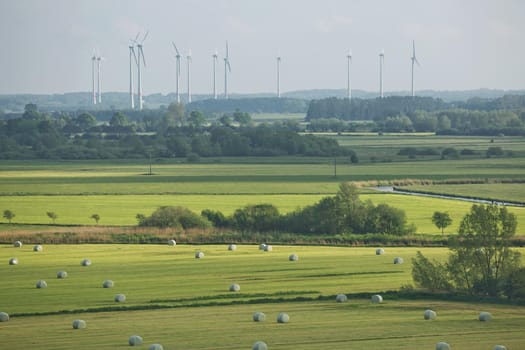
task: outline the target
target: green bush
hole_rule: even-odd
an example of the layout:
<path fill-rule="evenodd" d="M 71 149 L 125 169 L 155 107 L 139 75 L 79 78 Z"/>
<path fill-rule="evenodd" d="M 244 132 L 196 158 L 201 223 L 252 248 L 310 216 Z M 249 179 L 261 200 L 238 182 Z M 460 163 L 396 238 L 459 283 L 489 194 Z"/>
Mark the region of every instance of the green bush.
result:
<path fill-rule="evenodd" d="M 139 221 L 139 226 L 150 226 L 164 228 L 168 228 L 166 227 L 187 229 L 192 228 L 207 228 L 211 227 L 211 223 L 205 218 L 194 213 L 188 209 L 180 206 L 163 206 L 154 211 L 149 217 L 137 213 L 137 218 Z"/>

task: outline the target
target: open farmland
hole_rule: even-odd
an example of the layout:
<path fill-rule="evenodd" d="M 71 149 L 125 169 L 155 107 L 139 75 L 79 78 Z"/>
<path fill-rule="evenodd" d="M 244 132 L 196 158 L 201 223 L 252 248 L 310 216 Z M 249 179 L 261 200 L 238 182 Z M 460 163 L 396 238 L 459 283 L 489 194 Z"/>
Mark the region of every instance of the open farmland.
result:
<path fill-rule="evenodd" d="M 238 246 L 237 251 L 228 251 L 225 246 L 199 246 L 179 245 L 172 247 L 165 245 L 46 245 L 41 253 L 32 252 L 31 246 L 16 247 L 0 245 L 0 262 L 17 255 L 19 266 L 0 265 L 0 279 L 9 282 L 0 284 L 0 310 L 11 315 L 11 321 L 0 323 L 0 335 L 5 348 L 74 349 L 105 349 L 126 348 L 129 335 L 138 334 L 144 338 L 144 344 L 161 343 L 167 349 L 249 349 L 256 340 L 265 340 L 271 349 L 320 349 L 330 344 L 330 349 L 433 349 L 436 342 L 447 341 L 455 348 L 469 350 L 491 348 L 497 344 L 504 344 L 511 349 L 521 349 L 525 344 L 522 332 L 525 322 L 523 307 L 512 305 L 494 305 L 476 302 L 458 302 L 434 300 L 408 300 L 385 294 L 384 304 L 374 305 L 366 297 L 352 297 L 352 293 L 372 293 L 398 289 L 410 282 L 410 258 L 416 254 L 416 248 L 386 248 L 386 255 L 376 256 L 373 248 L 356 248 L 275 246 L 272 252 L 260 252 L 257 246 Z M 442 260 L 447 256 L 444 248 L 422 248 L 426 256 Z M 430 308 L 439 313 L 436 321 L 423 321 L 423 311 Z M 493 313 L 494 320 L 486 323 L 476 320 L 480 310 Z M 290 314 L 290 324 L 279 324 L 274 321 L 280 311 Z M 71 324 L 75 318 L 87 321 L 87 329 L 73 330 Z M 263 323 L 252 322 L 254 311 L 263 311 L 267 317 Z M 335 303 L 336 293 L 345 293 L 351 296 L 347 303 Z M 113 296 L 121 292 L 127 296 L 125 303 L 114 303 Z M 37 279 L 44 279 L 49 283 L 46 289 L 35 289 Z M 241 285 L 240 293 L 227 292 L 231 282 Z M 116 285 L 109 289 L 102 288 L 102 281 L 112 279 Z M 404 256 L 405 264 L 395 265 L 391 262 L 395 256 Z M 56 273 L 60 269 L 68 272 L 67 279 L 56 279 Z M 82 258 L 90 258 L 93 263 L 88 267 L 79 266 Z M 203 259 L 195 259 L 193 253 L 200 249 L 206 254 Z M 299 255 L 299 261 L 287 261 L 290 253 Z"/>

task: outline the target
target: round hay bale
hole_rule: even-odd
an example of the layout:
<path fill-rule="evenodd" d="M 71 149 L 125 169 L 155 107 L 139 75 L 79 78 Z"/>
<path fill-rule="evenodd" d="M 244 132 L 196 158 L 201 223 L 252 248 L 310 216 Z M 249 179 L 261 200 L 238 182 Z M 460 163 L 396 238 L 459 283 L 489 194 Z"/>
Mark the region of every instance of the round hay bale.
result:
<path fill-rule="evenodd" d="M 491 313 L 487 312 L 480 312 L 479 317 L 479 321 L 486 322 L 484 321 L 489 321 L 493 318 L 492 317 Z"/>
<path fill-rule="evenodd" d="M 17 248 L 23 247 L 21 246 L 23 245 L 21 241 L 15 241 L 13 244 L 14 247 Z"/>
<path fill-rule="evenodd" d="M 150 345 L 148 349 L 151 350 L 162 350 L 164 349 L 162 345 L 160 344 L 154 344 Z"/>
<path fill-rule="evenodd" d="M 378 248 L 377 250 L 376 248 L 376 255 L 382 255 L 386 252 L 385 251 L 383 248 Z"/>
<path fill-rule="evenodd" d="M 273 250 L 273 247 L 270 245 L 266 245 L 264 249 L 265 252 L 269 252 Z"/>
<path fill-rule="evenodd" d="M 9 261 L 9 265 L 17 265 L 18 263 L 18 262 L 17 258 L 10 258 Z"/>
<path fill-rule="evenodd" d="M 503 345 L 497 345 L 492 349 L 495 350 L 507 350 L 507 348 Z"/>
<path fill-rule="evenodd" d="M 114 282 L 111 280 L 105 280 L 103 283 L 103 288 L 112 288 L 114 286 Z"/>
<path fill-rule="evenodd" d="M 436 345 L 435 350 L 451 350 L 451 348 L 449 344 L 445 342 L 437 342 Z"/>
<path fill-rule="evenodd" d="M 143 338 L 140 336 L 136 335 L 132 335 L 131 337 L 130 335 L 128 342 L 130 346 L 135 346 L 142 345 L 143 341 Z"/>
<path fill-rule="evenodd" d="M 203 252 L 201 251 L 199 251 L 195 253 L 195 257 L 196 259 L 200 259 L 204 257 L 205 256 Z"/>
<path fill-rule="evenodd" d="M 436 312 L 432 310 L 428 309 L 424 311 L 424 319 L 427 320 L 435 320 L 437 316 Z"/>
<path fill-rule="evenodd" d="M 338 294 L 336 297 L 336 302 L 343 303 L 341 302 L 346 302 L 348 299 L 346 295 L 344 294 Z"/>
<path fill-rule="evenodd" d="M 261 322 L 266 320 L 266 315 L 262 312 L 258 312 L 260 311 L 253 313 L 253 321 L 257 322 Z"/>
<path fill-rule="evenodd" d="M 72 325 L 74 329 L 85 329 L 87 326 L 86 322 L 83 320 L 77 319 L 73 321 Z"/>
<path fill-rule="evenodd" d="M 229 291 L 233 292 L 237 292 L 240 291 L 240 287 L 239 284 L 233 283 L 235 284 L 230 285 L 229 290 Z"/>
<path fill-rule="evenodd" d="M 0 312 L 0 322 L 5 322 L 9 321 L 9 316 L 8 314 L 4 312 Z"/>
<path fill-rule="evenodd" d="M 263 243 L 259 245 L 259 250 L 260 250 L 264 251 L 266 247 L 266 244 Z"/>
<path fill-rule="evenodd" d="M 404 262 L 403 258 L 399 257 L 395 257 L 394 260 L 394 264 L 403 264 Z"/>
<path fill-rule="evenodd" d="M 45 280 L 38 280 L 36 284 L 36 288 L 46 288 L 47 286 L 47 284 Z"/>
<path fill-rule="evenodd" d="M 267 344 L 265 342 L 261 341 L 256 341 L 252 347 L 252 350 L 267 350 L 268 348 Z"/>
<path fill-rule="evenodd" d="M 117 302 L 125 302 L 126 300 L 126 296 L 123 294 L 116 294 L 114 298 L 114 301 Z"/>
<path fill-rule="evenodd" d="M 176 242 L 174 239 L 172 239 L 168 241 L 168 245 L 171 246 L 176 246 L 177 243 Z"/>
<path fill-rule="evenodd" d="M 90 266 L 92 263 L 90 259 L 84 259 L 81 261 L 81 265 L 84 266 Z"/>
<path fill-rule="evenodd" d="M 299 259 L 298 255 L 296 254 L 291 254 L 289 257 L 289 261 L 298 261 Z"/>
<path fill-rule="evenodd" d="M 33 251 L 35 252 L 39 252 L 43 251 L 43 247 L 40 245 L 36 245 L 33 247 Z"/>
<path fill-rule="evenodd" d="M 235 244 L 229 244 L 228 246 L 228 250 L 230 251 L 234 251 L 238 248 L 237 247 Z"/>
<path fill-rule="evenodd" d="M 58 272 L 57 273 L 57 278 L 60 279 L 67 278 L 68 275 L 66 271 L 60 271 Z"/>
<path fill-rule="evenodd" d="M 383 302 L 383 299 L 381 295 L 373 295 L 371 298 L 371 302 L 375 304 L 378 304 Z"/>
<path fill-rule="evenodd" d="M 278 314 L 277 321 L 279 323 L 288 323 L 290 319 L 289 315 L 285 313 L 282 312 Z"/>

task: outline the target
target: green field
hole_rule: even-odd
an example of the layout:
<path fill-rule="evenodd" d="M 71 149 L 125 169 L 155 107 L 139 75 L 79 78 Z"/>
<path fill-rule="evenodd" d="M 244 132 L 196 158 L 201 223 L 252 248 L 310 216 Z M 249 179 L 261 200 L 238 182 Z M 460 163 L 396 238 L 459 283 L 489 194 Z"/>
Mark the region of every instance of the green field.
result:
<path fill-rule="evenodd" d="M 386 255 L 376 256 L 374 248 L 357 248 L 274 246 L 273 252 L 262 252 L 255 246 L 238 246 L 237 251 L 228 251 L 225 246 L 149 245 L 46 245 L 41 253 L 31 252 L 31 245 L 18 248 L 1 244 L 0 249 L 0 297 L 0 310 L 11 315 L 10 322 L 0 323 L 1 348 L 76 349 L 103 349 L 128 348 L 128 336 L 135 334 L 143 336 L 146 347 L 153 343 L 161 343 L 167 349 L 249 349 L 256 340 L 265 340 L 271 349 L 355 349 L 433 349 L 436 342 L 447 341 L 456 349 L 474 350 L 491 348 L 497 344 L 504 344 L 510 349 L 524 348 L 525 308 L 521 306 L 433 300 L 412 300 L 386 297 L 383 304 L 375 305 L 365 298 L 350 298 L 347 303 L 335 303 L 335 294 L 374 293 L 397 289 L 410 282 L 410 259 L 416 254 L 417 248 L 386 248 Z M 442 261 L 446 256 L 446 248 L 421 248 L 425 255 Z M 476 320 L 480 311 L 489 311 L 495 316 L 491 322 L 483 323 Z M 436 321 L 423 321 L 423 313 L 428 307 L 439 313 Z M 73 330 L 71 324 L 74 319 L 84 319 L 89 327 L 83 330 Z M 263 311 L 267 317 L 265 322 L 257 323 L 250 320 L 254 311 Z M 280 324 L 275 322 L 278 312 L 290 314 L 290 324 Z M 114 303 L 113 298 L 116 293 L 124 293 L 128 299 L 123 303 Z M 102 289 L 102 281 L 111 279 L 116 283 L 113 289 Z M 40 279 L 47 280 L 48 288 L 36 290 L 35 283 Z M 231 283 L 237 283 L 242 287 L 239 293 L 227 292 Z M 56 279 L 56 272 L 61 270 L 69 272 L 67 279 Z M 92 260 L 92 266 L 82 268 L 80 261 L 86 257 Z M 6 261 L 15 255 L 19 260 L 19 265 L 9 266 Z M 393 265 L 394 256 L 404 257 L 405 264 Z M 195 259 L 193 253 L 201 249 L 206 255 L 201 259 Z M 290 253 L 297 253 L 300 261 L 287 261 Z"/>

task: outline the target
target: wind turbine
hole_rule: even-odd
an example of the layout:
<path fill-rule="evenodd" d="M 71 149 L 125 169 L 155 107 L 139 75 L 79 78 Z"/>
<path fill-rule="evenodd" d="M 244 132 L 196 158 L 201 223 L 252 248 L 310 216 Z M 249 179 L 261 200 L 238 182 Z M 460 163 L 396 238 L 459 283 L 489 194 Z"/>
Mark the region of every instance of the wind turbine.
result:
<path fill-rule="evenodd" d="M 173 41 L 172 44 L 176 53 L 175 58 L 176 56 L 176 95 L 177 103 L 180 103 L 180 89 L 179 91 L 180 82 L 181 64 L 180 62 L 182 57 L 177 47 Z"/>
<path fill-rule="evenodd" d="M 187 84 L 188 88 L 187 95 L 187 102 L 190 103 L 191 103 L 191 72 L 190 68 L 192 59 L 191 53 L 191 49 L 188 50 L 187 61 Z"/>
<path fill-rule="evenodd" d="M 347 98 L 350 99 L 351 99 L 351 69 L 352 55 L 352 51 L 350 50 L 347 55 Z"/>
<path fill-rule="evenodd" d="M 228 72 L 231 72 L 231 68 L 229 58 L 228 41 L 226 41 L 226 54 L 224 60 L 225 67 L 224 68 L 225 73 L 224 88 L 225 97 L 227 100 L 228 96 Z"/>
<path fill-rule="evenodd" d="M 216 49 L 215 51 L 212 57 L 213 57 L 213 98 L 216 99 L 217 99 L 216 79 L 216 66 L 218 58 L 218 53 Z"/>
<path fill-rule="evenodd" d="M 137 66 L 139 64 L 137 58 L 134 47 L 140 34 L 139 32 L 134 40 L 132 39 L 132 43 L 128 46 L 129 50 L 129 70 L 130 78 L 129 82 L 130 100 L 130 108 L 133 110 L 135 107 L 134 99 L 133 84 L 133 63 L 134 61 Z"/>
<path fill-rule="evenodd" d="M 417 59 L 416 57 L 415 48 L 415 42 L 413 39 L 413 53 L 411 59 L 412 63 L 411 68 L 411 96 L 414 97 L 415 95 L 414 73 L 414 63 L 417 63 L 418 66 L 420 66 L 420 64 Z"/>
<path fill-rule="evenodd" d="M 276 59 L 277 63 L 277 97 L 280 98 L 280 69 L 281 57 L 279 56 L 278 55 Z"/>
<path fill-rule="evenodd" d="M 103 59 L 99 54 L 96 59 L 97 59 L 97 81 L 98 99 L 98 103 L 101 104 L 101 62 Z"/>
<path fill-rule="evenodd" d="M 384 49 L 382 49 L 379 55 L 380 65 L 380 98 L 382 98 L 384 97 L 383 84 L 383 74 L 384 56 Z"/>
<path fill-rule="evenodd" d="M 97 100 L 95 86 L 95 77 L 96 73 L 95 70 L 95 66 L 97 58 L 95 50 L 93 50 L 93 56 L 91 57 L 92 63 L 92 100 L 94 105 L 98 104 L 97 103 Z"/>
<path fill-rule="evenodd" d="M 139 106 L 139 110 L 143 110 L 143 96 L 142 91 L 141 72 L 141 58 L 144 65 L 144 67 L 146 67 L 146 63 L 145 58 L 143 51 L 143 43 L 146 39 L 149 33 L 150 32 L 146 32 L 141 42 L 137 44 L 138 58 L 137 56 L 138 77 L 138 92 Z"/>

